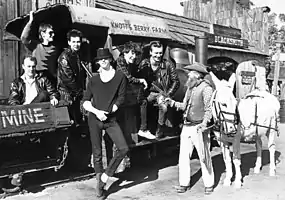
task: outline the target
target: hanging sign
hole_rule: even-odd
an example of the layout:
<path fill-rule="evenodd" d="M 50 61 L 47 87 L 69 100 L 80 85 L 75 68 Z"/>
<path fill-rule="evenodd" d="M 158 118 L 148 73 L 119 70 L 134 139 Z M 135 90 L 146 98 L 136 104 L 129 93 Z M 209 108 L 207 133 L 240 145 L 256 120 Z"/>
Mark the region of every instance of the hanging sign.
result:
<path fill-rule="evenodd" d="M 241 48 L 248 48 L 248 40 L 236 38 L 231 37 L 227 36 L 212 34 L 208 34 L 208 39 L 209 37 L 208 43 L 214 45 L 226 46 L 230 47 Z"/>

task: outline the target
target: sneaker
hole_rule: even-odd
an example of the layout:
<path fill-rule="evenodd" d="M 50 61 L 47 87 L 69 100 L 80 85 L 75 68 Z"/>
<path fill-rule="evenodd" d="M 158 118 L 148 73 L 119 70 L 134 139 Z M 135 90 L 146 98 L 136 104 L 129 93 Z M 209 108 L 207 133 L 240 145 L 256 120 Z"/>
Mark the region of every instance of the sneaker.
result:
<path fill-rule="evenodd" d="M 156 136 L 154 136 L 154 135 L 150 133 L 151 132 L 147 130 L 145 131 L 139 130 L 138 135 L 145 138 L 152 140 L 156 138 Z"/>

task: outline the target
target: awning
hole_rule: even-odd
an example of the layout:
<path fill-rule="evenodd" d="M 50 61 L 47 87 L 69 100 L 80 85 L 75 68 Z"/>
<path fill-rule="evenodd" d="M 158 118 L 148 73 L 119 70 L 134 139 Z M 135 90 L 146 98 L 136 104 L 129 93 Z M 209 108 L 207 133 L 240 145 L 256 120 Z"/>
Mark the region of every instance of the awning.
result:
<path fill-rule="evenodd" d="M 98 26 L 104 26 L 109 28 L 109 33 L 112 34 L 139 36 L 159 38 L 170 39 L 169 29 L 167 23 L 163 19 L 154 17 L 150 17 L 141 15 L 134 14 L 130 14 L 91 7 L 86 7 L 71 5 L 69 5 L 70 10 L 73 23 L 77 23 L 88 24 Z"/>
<path fill-rule="evenodd" d="M 72 24 L 83 24 L 102 27 L 107 27 L 109 34 L 120 35 L 141 36 L 146 37 L 167 39 L 171 39 L 168 26 L 164 20 L 160 18 L 146 16 L 134 14 L 130 14 L 102 9 L 72 5 L 58 4 L 36 10 L 34 17 L 34 21 L 37 26 L 41 23 L 49 23 L 53 25 L 56 30 L 68 30 Z M 21 17 L 16 18 L 10 21 L 6 24 L 5 29 L 7 32 L 12 34 L 19 38 L 26 23 L 27 23 L 30 16 L 26 15 Z M 33 30 L 34 34 L 36 35 L 37 30 Z"/>

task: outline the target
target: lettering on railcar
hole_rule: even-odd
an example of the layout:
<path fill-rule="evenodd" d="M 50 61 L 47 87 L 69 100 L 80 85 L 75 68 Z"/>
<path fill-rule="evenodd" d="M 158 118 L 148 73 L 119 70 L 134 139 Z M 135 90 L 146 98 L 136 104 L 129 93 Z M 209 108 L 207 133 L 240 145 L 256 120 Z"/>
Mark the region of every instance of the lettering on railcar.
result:
<path fill-rule="evenodd" d="M 21 108 L 21 109 L 1 110 L 0 112 L 0 116 L 2 124 L 2 128 L 6 128 L 11 126 L 15 126 L 17 127 L 21 125 L 34 124 L 43 123 L 47 121 L 44 118 L 44 114 L 42 108 L 27 108 L 25 109 Z"/>

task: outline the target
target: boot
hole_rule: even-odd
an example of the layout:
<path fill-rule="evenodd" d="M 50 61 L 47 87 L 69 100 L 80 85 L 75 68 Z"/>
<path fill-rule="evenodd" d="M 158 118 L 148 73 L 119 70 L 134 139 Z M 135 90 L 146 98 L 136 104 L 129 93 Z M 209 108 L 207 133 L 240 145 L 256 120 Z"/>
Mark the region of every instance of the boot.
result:
<path fill-rule="evenodd" d="M 102 173 L 97 173 L 99 174 L 96 174 L 97 185 L 96 186 L 96 196 L 101 199 L 104 199 L 104 186 L 107 184 L 103 182 L 102 181 L 101 179 Z"/>
<path fill-rule="evenodd" d="M 157 139 L 161 139 L 163 136 L 163 129 L 162 131 L 163 127 L 163 126 L 159 124 L 158 125 L 156 132 L 156 137 Z"/>

